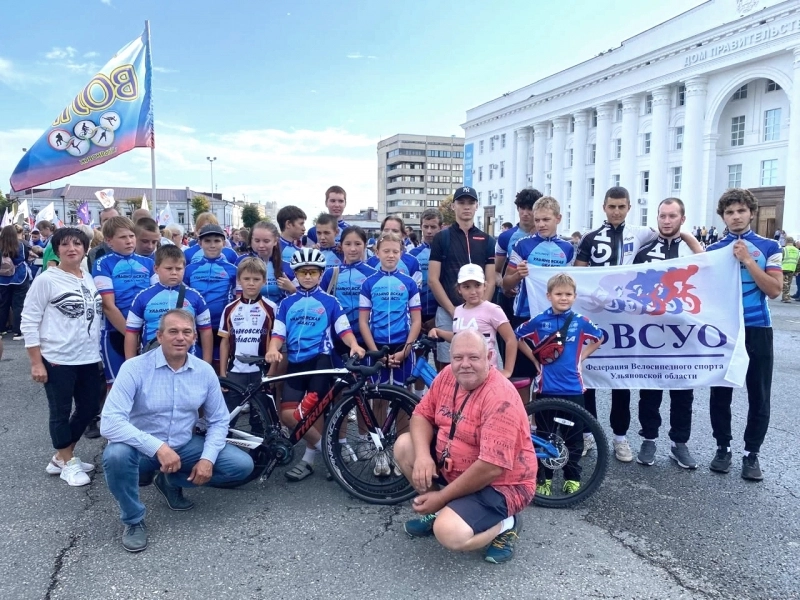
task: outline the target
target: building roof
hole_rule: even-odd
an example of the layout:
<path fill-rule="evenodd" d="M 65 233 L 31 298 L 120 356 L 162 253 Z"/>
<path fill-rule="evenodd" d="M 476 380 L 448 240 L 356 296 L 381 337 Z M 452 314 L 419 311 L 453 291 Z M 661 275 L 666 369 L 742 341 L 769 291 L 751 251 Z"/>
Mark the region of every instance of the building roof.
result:
<path fill-rule="evenodd" d="M 67 185 L 62 187 L 42 190 L 35 190 L 32 194 L 21 192 L 12 195 L 21 199 L 28 198 L 47 200 L 54 200 L 63 198 L 67 200 L 96 200 L 95 192 L 108 188 L 96 186 L 77 186 Z M 205 197 L 208 201 L 221 200 L 221 194 L 214 194 L 213 198 L 207 193 L 195 191 L 188 188 L 156 188 L 156 202 L 162 204 L 167 202 L 176 203 L 183 203 L 197 196 Z M 114 197 L 117 202 L 122 202 L 128 199 L 140 197 L 146 195 L 149 202 L 153 201 L 151 188 L 135 187 L 114 187 Z"/>

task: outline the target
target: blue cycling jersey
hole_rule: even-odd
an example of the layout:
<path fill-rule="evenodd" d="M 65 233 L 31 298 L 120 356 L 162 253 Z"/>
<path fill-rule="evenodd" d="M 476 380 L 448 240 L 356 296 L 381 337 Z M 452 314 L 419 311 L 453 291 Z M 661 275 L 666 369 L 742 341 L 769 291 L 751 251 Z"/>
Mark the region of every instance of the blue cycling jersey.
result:
<path fill-rule="evenodd" d="M 261 296 L 265 297 L 277 305 L 284 298 L 289 294 L 281 289 L 278 285 L 272 260 L 265 260 L 261 259 L 265 265 L 267 273 L 266 282 L 261 291 Z M 282 261 L 282 274 L 290 281 L 295 281 L 295 276 L 293 271 L 287 262 Z M 254 257 L 259 258 L 256 253 L 251 253 L 239 257 L 236 263 L 237 267 L 240 262 L 246 258 Z M 237 282 L 236 291 L 237 295 L 241 293 L 241 287 Z"/>
<path fill-rule="evenodd" d="M 389 272 L 381 270 L 366 279 L 362 286 L 359 303 L 359 310 L 370 314 L 370 330 L 376 345 L 406 343 L 410 331 L 411 312 L 421 310 L 419 293 L 417 285 L 412 279 L 398 270 Z"/>
<path fill-rule="evenodd" d="M 418 287 L 422 284 L 423 276 L 419 262 L 416 258 L 407 252 L 403 252 L 397 265 L 397 269 L 403 274 L 412 278 Z M 367 264 L 377 270 L 381 270 L 380 260 L 376 254 L 367 260 Z"/>
<path fill-rule="evenodd" d="M 517 242 L 524 238 L 535 234 L 534 230 L 527 232 L 517 224 L 510 229 L 502 233 L 498 236 L 495 248 L 495 258 L 508 259 L 509 256 Z M 508 262 L 504 265 L 501 275 L 505 275 L 505 272 L 508 267 Z"/>
<path fill-rule="evenodd" d="M 235 266 L 221 256 L 215 259 L 210 259 L 203 257 L 200 261 L 189 264 L 186 268 L 184 275 L 184 284 L 198 291 L 203 297 L 209 309 L 212 327 L 216 327 L 220 323 L 220 318 L 225 307 L 232 299 L 236 284 L 236 276 L 237 270 Z"/>
<path fill-rule="evenodd" d="M 207 305 L 200 293 L 190 287 L 186 287 L 182 307 L 176 306 L 181 286 L 167 287 L 160 282 L 138 293 L 133 302 L 127 317 L 126 330 L 135 333 L 141 333 L 141 347 L 146 346 L 156 335 L 161 317 L 168 311 L 177 308 L 182 308 L 194 316 L 197 331 L 211 329 L 210 313 Z"/>
<path fill-rule="evenodd" d="M 115 252 L 109 251 L 97 260 L 93 266 L 93 278 L 100 295 L 114 294 L 114 303 L 126 319 L 134 299 L 137 294 L 158 282 L 158 278 L 154 271 L 154 264 L 152 260 L 134 253 L 126 256 Z M 106 328 L 114 328 L 107 320 Z"/>
<path fill-rule="evenodd" d="M 340 242 L 341 235 L 344 229 L 350 226 L 346 221 L 340 219 L 338 222 L 338 231 L 335 238 L 336 243 Z M 316 226 L 312 226 L 308 231 L 306 236 L 311 244 L 318 244 L 318 239 L 316 233 Z"/>
<path fill-rule="evenodd" d="M 329 293 L 333 295 L 338 299 L 346 314 L 352 330 L 360 344 L 363 340 L 359 327 L 359 304 L 361 289 L 364 282 L 369 276 L 374 275 L 377 271 L 363 262 L 360 261 L 356 263 L 341 265 L 335 287 Z M 335 274 L 335 269 L 327 269 L 321 279 L 320 288 L 327 292 Z"/>
<path fill-rule="evenodd" d="M 549 336 L 560 330 L 571 313 L 573 318 L 569 325 L 565 339 L 558 355 L 551 354 L 549 358 L 556 358 L 551 362 L 544 356 L 540 362 L 541 373 L 536 377 L 536 390 L 538 394 L 559 396 L 564 395 L 581 395 L 585 390 L 581 374 L 580 358 L 582 350 L 586 342 L 595 342 L 602 339 L 602 331 L 586 317 L 572 311 L 557 314 L 550 308 L 522 324 L 514 331 L 517 339 L 528 339 L 536 346 Z"/>
<path fill-rule="evenodd" d="M 421 285 L 419 285 L 420 296 L 422 315 L 429 317 L 435 315 L 438 305 L 435 297 L 428 283 L 428 273 L 431 249 L 429 244 L 423 242 L 418 246 L 410 251 L 409 254 L 417 259 L 419 264 L 422 277 Z"/>
<path fill-rule="evenodd" d="M 203 256 L 202 248 L 199 243 L 184 250 L 187 265 L 193 262 L 198 262 Z M 223 247 L 221 255 L 232 264 L 236 263 L 239 257 L 233 249 L 228 247 Z"/>
<path fill-rule="evenodd" d="M 574 251 L 573 245 L 556 236 L 549 238 L 542 237 L 538 233 L 520 240 L 513 248 L 507 266 L 515 268 L 524 261 L 531 267 L 548 267 L 567 266 L 572 262 Z M 519 317 L 527 318 L 531 315 L 527 294 L 527 288 L 524 281 L 520 284 L 520 290 L 514 300 L 514 314 Z"/>
<path fill-rule="evenodd" d="M 286 342 L 289 363 L 297 363 L 312 359 L 320 355 L 330 355 L 333 347 L 331 328 L 341 337 L 352 332 L 344 310 L 336 298 L 324 292 L 318 286 L 310 290 L 299 290 L 281 302 L 273 325 L 272 336 Z"/>
<path fill-rule="evenodd" d="M 333 267 L 342 265 L 343 263 L 342 255 L 338 253 L 332 248 L 328 249 L 319 248 L 319 251 L 322 253 L 326 260 L 326 271 L 331 269 Z"/>
<path fill-rule="evenodd" d="M 282 260 L 287 263 L 291 264 L 291 260 L 294 254 L 300 247 L 300 246 L 290 241 L 286 240 L 282 237 L 279 237 L 279 242 L 281 250 Z"/>
<path fill-rule="evenodd" d="M 781 272 L 782 252 L 781 248 L 777 241 L 759 236 L 749 229 L 747 232 L 741 235 L 729 234 L 716 243 L 708 246 L 707 251 L 714 251 L 726 248 L 740 239 L 744 241 L 753 259 L 766 272 Z M 758 286 L 745 266 L 740 263 L 744 324 L 749 327 L 771 327 L 771 316 L 767 296 Z"/>

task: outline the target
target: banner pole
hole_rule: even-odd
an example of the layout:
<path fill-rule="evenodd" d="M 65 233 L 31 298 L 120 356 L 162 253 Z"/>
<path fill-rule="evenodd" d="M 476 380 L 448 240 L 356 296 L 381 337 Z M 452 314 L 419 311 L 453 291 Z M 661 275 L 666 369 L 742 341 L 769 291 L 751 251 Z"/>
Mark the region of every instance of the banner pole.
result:
<path fill-rule="evenodd" d="M 150 125 L 153 129 L 153 135 L 150 148 L 151 157 L 151 196 L 153 207 L 152 212 L 155 216 L 156 221 L 158 221 L 158 214 L 156 188 L 155 148 L 154 131 L 154 123 Z M 147 42 L 147 55 L 148 59 L 146 62 L 151 70 L 149 74 L 152 79 L 152 61 L 151 40 L 149 20 L 145 20 L 145 27 Z M 153 87 L 151 82 L 150 90 L 151 98 L 151 106 L 152 104 L 152 99 Z"/>

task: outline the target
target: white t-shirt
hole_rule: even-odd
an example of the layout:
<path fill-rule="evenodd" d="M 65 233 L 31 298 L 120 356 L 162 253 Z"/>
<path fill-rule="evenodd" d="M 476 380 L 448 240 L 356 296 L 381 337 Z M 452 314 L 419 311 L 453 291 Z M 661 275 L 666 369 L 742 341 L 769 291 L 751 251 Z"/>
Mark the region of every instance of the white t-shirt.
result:
<path fill-rule="evenodd" d="M 499 306 L 488 301 L 484 301 L 476 307 L 470 308 L 463 304 L 455 307 L 454 313 L 453 328 L 454 333 L 468 329 L 476 329 L 485 337 L 492 354 L 491 364 L 497 368 L 498 362 L 496 339 L 496 335 L 498 327 L 509 321 L 505 314 Z"/>

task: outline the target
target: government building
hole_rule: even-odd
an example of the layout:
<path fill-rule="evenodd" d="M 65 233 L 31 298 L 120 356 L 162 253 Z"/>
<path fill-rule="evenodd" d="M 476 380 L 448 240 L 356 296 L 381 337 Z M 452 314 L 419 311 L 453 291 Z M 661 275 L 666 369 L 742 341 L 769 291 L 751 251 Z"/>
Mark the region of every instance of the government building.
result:
<path fill-rule="evenodd" d="M 800 111 L 800 0 L 711 0 L 633 37 L 591 59 L 469 110 L 465 125 L 464 183 L 478 190 L 486 231 L 497 233 L 503 221 L 516 222 L 515 193 L 530 186 L 561 201 L 563 216 L 560 233 L 584 232 L 603 223 L 603 198 L 608 187 L 621 184 L 630 191 L 632 206 L 628 222 L 656 227 L 657 206 L 664 197 L 680 197 L 686 204 L 686 227 L 723 224 L 716 214 L 716 202 L 725 188 L 748 187 L 760 201 L 754 230 L 770 238 L 779 227 L 791 235 L 800 234 L 800 119 L 793 116 Z"/>

